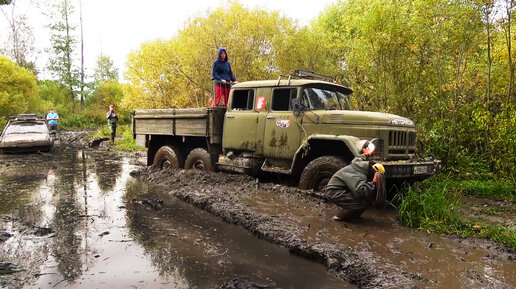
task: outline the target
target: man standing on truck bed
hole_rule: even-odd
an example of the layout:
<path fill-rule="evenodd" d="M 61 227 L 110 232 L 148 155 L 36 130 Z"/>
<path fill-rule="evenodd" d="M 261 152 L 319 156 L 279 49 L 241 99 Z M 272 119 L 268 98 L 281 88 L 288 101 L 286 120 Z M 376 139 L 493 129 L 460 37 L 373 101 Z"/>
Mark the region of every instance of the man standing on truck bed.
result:
<path fill-rule="evenodd" d="M 232 82 L 237 83 L 237 80 L 232 71 L 231 66 L 228 60 L 227 52 L 225 48 L 219 48 L 218 53 L 218 58 L 214 61 L 212 69 L 212 79 L 215 85 L 215 96 L 212 100 L 211 107 L 219 106 L 222 98 L 223 98 L 223 104 L 226 108 L 227 104 L 231 85 L 229 84 Z"/>

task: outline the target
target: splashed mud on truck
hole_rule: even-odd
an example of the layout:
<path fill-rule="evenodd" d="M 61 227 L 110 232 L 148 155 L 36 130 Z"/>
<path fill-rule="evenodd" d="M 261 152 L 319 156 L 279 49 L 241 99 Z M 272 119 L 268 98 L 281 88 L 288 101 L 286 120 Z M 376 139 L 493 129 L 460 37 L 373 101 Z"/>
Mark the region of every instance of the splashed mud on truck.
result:
<path fill-rule="evenodd" d="M 359 152 L 360 140 L 377 138 L 379 143 L 374 160 L 386 166 L 386 175 L 389 187 L 399 186 L 402 182 L 412 182 L 428 178 L 440 170 L 440 160 L 418 157 L 416 149 L 416 130 L 412 120 L 392 114 L 351 110 L 350 102 L 351 89 L 328 81 L 316 80 L 317 75 L 297 72 L 286 79 L 244 82 L 234 85 L 231 90 L 228 107 L 202 108 L 133 110 L 132 115 L 133 136 L 138 145 L 148 147 L 147 164 L 162 168 L 178 168 L 228 171 L 254 175 L 264 172 L 288 175 L 299 184 L 299 188 L 321 190 L 335 172 L 349 163 Z"/>

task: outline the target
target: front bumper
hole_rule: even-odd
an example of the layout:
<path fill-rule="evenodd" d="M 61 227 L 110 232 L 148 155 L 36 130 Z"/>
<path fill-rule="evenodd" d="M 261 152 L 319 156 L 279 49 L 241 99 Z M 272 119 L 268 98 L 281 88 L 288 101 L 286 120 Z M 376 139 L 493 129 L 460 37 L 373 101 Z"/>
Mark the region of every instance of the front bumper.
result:
<path fill-rule="evenodd" d="M 441 161 L 432 159 L 421 159 L 421 160 L 386 162 L 382 162 L 382 164 L 385 168 L 385 176 L 389 179 L 425 179 L 430 177 L 441 171 Z"/>

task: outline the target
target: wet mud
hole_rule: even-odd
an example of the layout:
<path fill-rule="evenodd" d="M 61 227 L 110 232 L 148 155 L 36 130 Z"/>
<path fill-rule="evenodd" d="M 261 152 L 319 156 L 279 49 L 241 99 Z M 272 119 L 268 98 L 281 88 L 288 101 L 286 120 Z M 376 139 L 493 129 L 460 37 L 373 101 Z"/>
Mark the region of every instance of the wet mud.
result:
<path fill-rule="evenodd" d="M 229 224 L 216 216 L 178 199 L 161 186 L 131 178 L 130 172 L 137 169 L 143 154 L 123 154 L 106 149 L 94 150 L 85 145 L 79 148 L 64 148 L 50 154 L 0 155 L 0 288 L 329 288 L 357 288 L 337 277 L 330 275 L 322 265 L 291 254 L 282 247 L 257 238 L 253 234 L 239 226 Z"/>
<path fill-rule="evenodd" d="M 259 237 L 284 247 L 291 253 L 324 264 L 329 273 L 361 288 L 516 288 L 516 252 L 509 247 L 480 239 L 430 235 L 424 232 L 407 228 L 398 223 L 395 209 L 373 209 L 366 211 L 361 219 L 355 222 L 335 222 L 330 219 L 340 209 L 310 192 L 272 183 L 262 183 L 247 176 L 221 173 L 207 173 L 190 170 L 180 170 L 158 171 L 151 167 L 132 172 L 135 177 L 148 182 L 159 184 L 176 197 L 219 216 L 227 222 L 240 225 Z"/>
<path fill-rule="evenodd" d="M 335 222 L 330 219 L 339 211 L 338 207 L 325 201 L 315 193 L 242 175 L 184 170 L 158 171 L 145 165 L 145 153 L 115 153 L 105 141 L 90 142 L 84 132 L 62 132 L 58 147 L 51 153 L 0 155 L 0 288 L 339 288 L 516 288 L 516 253 L 514 249 L 482 239 L 432 235 L 400 225 L 394 208 L 367 210 L 361 219 L 354 222 Z M 514 226 L 514 203 L 490 201 L 477 198 L 465 198 L 463 212 L 472 218 L 490 219 L 494 222 Z"/>

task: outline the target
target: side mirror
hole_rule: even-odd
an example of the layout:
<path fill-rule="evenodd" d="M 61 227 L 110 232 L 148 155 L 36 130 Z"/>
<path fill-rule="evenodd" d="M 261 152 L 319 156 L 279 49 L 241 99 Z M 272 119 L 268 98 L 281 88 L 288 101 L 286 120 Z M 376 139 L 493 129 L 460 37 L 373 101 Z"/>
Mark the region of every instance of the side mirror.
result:
<path fill-rule="evenodd" d="M 294 99 L 291 99 L 291 107 L 293 112 L 295 116 L 297 116 L 301 113 L 302 109 L 302 107 L 300 103 L 300 100 L 296 98 L 292 98 Z"/>

